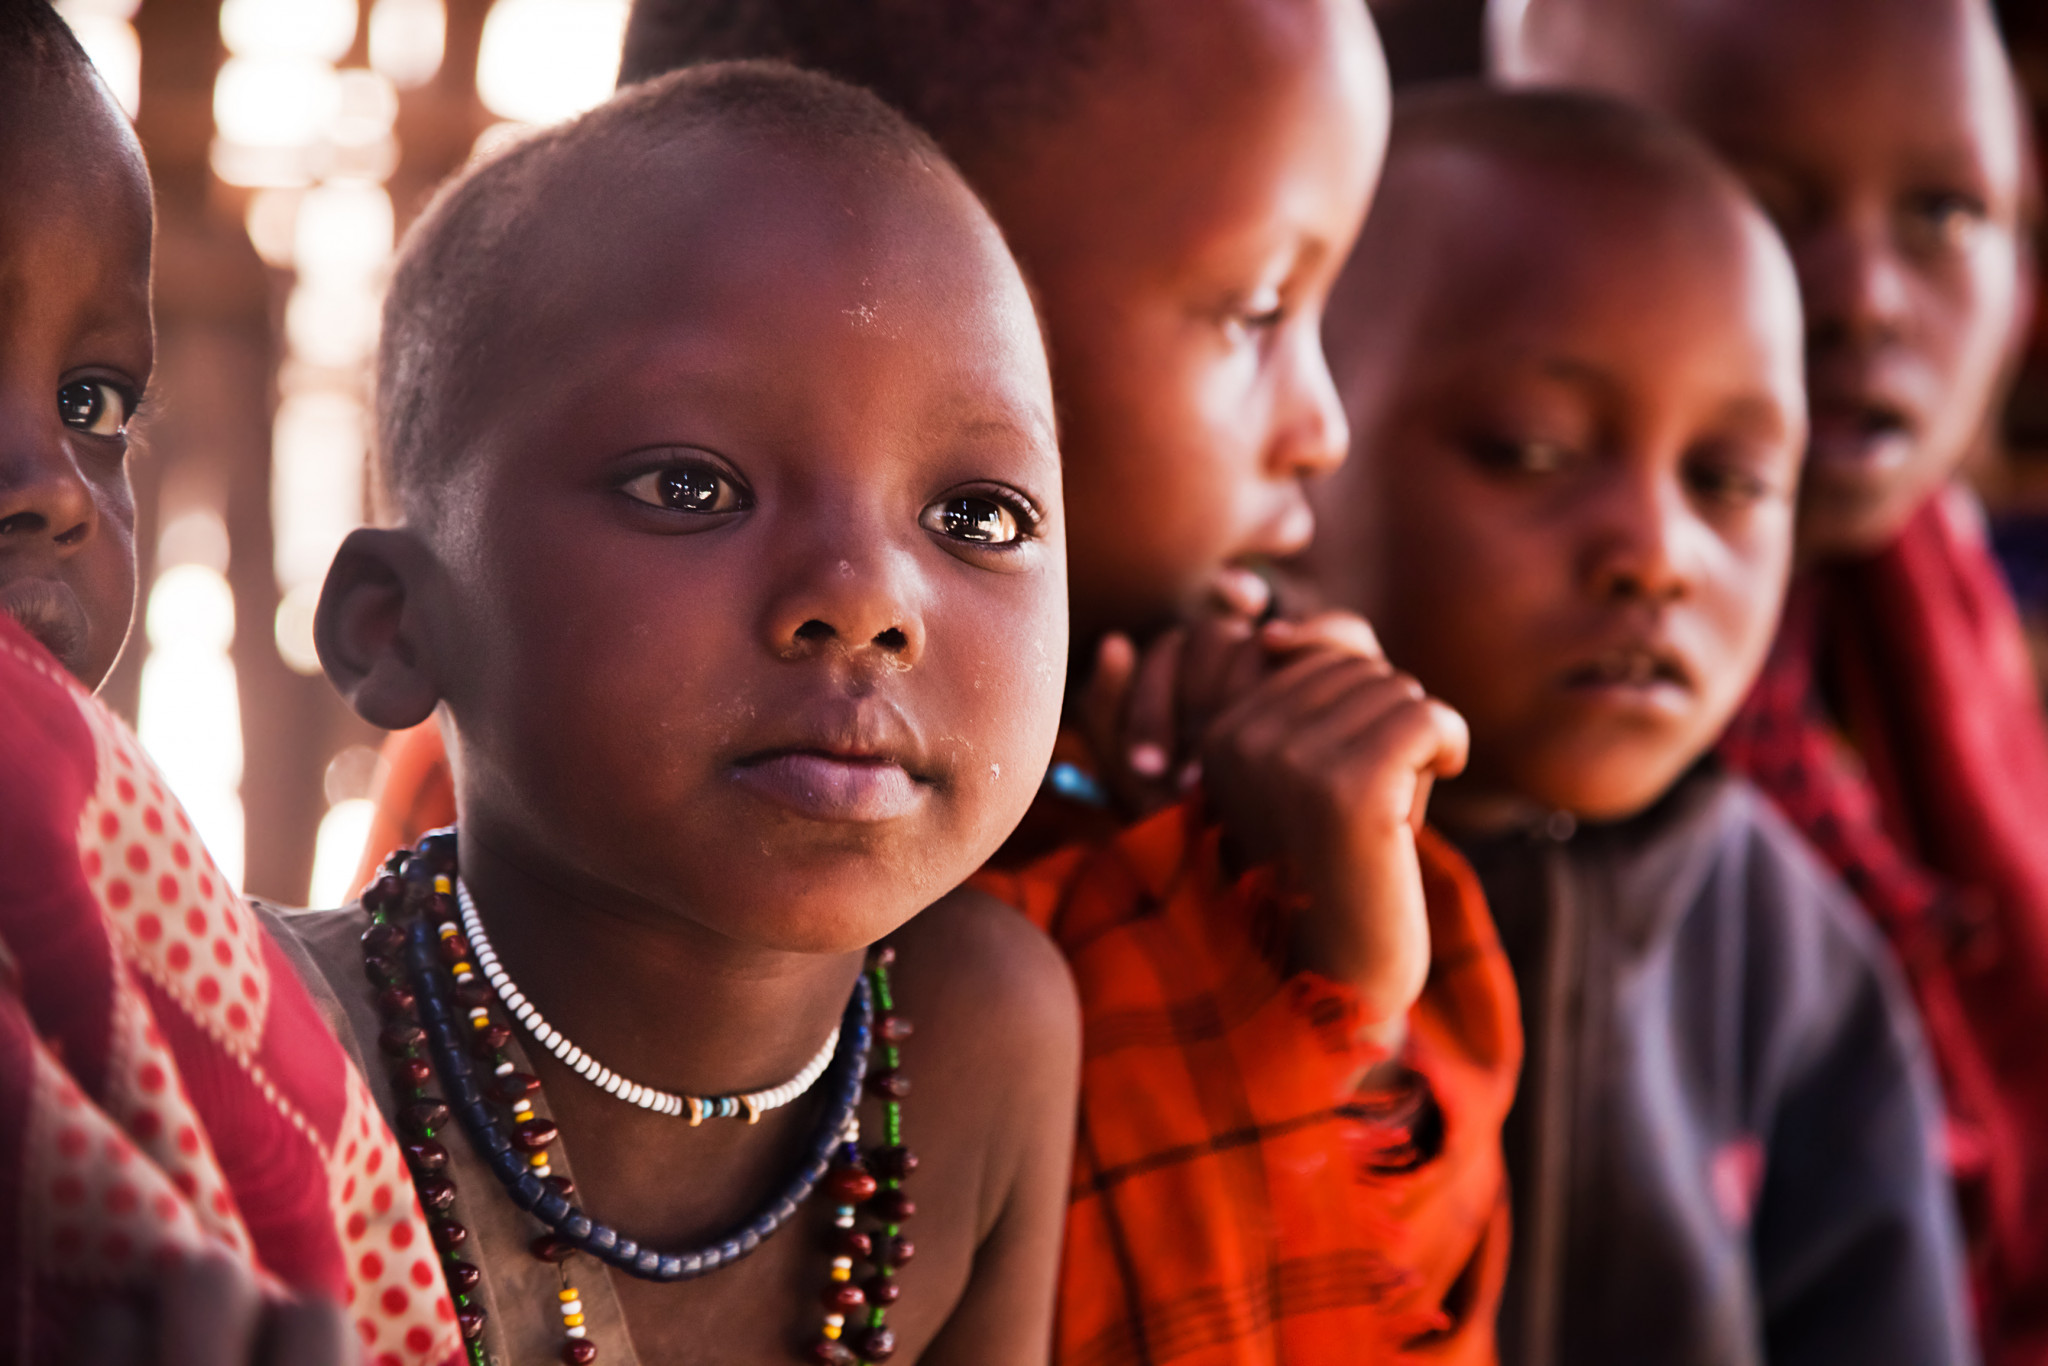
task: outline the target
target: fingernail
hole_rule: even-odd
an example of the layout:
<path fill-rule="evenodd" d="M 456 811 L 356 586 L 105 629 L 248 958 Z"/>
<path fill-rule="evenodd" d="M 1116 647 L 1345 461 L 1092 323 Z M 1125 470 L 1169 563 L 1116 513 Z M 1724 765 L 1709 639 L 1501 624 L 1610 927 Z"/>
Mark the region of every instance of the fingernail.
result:
<path fill-rule="evenodd" d="M 1129 767 L 1138 775 L 1149 778 L 1157 778 L 1164 775 L 1168 767 L 1169 757 L 1162 747 L 1149 743 L 1141 743 L 1131 746 L 1128 757 Z"/>

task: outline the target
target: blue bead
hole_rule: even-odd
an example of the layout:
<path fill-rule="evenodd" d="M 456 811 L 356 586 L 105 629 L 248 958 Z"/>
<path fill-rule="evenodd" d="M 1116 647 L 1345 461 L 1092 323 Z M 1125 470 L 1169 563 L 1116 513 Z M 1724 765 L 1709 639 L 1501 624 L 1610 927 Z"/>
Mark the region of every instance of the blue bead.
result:
<path fill-rule="evenodd" d="M 579 1211 L 573 1211 L 561 1223 L 560 1232 L 574 1241 L 582 1243 L 592 1235 L 593 1223 L 590 1218 Z"/>
<path fill-rule="evenodd" d="M 528 1172 L 509 1184 L 508 1192 L 515 1203 L 524 1209 L 532 1210 L 550 1188 L 546 1186 L 540 1178 Z"/>
<path fill-rule="evenodd" d="M 657 1250 L 643 1247 L 635 1260 L 632 1270 L 642 1278 L 653 1278 L 661 1273 L 665 1260 Z"/>
<path fill-rule="evenodd" d="M 605 1225 L 592 1223 L 584 1240 L 591 1251 L 602 1253 L 607 1252 L 617 1244 L 618 1236 L 615 1230 Z"/>
<path fill-rule="evenodd" d="M 572 1208 L 570 1201 L 552 1187 L 545 1187 L 545 1192 L 533 1207 L 533 1211 L 538 1217 L 551 1224 L 557 1224 L 567 1215 Z"/>
<path fill-rule="evenodd" d="M 637 1261 L 640 1251 L 639 1245 L 635 1240 L 615 1234 L 616 1242 L 611 1254 L 613 1260 L 622 1265 L 629 1265 Z"/>
<path fill-rule="evenodd" d="M 514 1182 L 525 1173 L 525 1165 L 520 1159 L 519 1155 L 508 1150 L 494 1155 L 490 1164 L 503 1183 Z"/>
<path fill-rule="evenodd" d="M 657 1261 L 658 1273 L 663 1280 L 681 1279 L 687 1274 L 686 1263 L 694 1260 L 671 1254 L 660 1256 Z M 688 1269 L 694 1271 L 694 1265 Z"/>
<path fill-rule="evenodd" d="M 506 1135 L 494 1127 L 476 1137 L 480 1147 L 485 1148 L 490 1155 L 496 1155 L 508 1151 L 512 1145 Z"/>

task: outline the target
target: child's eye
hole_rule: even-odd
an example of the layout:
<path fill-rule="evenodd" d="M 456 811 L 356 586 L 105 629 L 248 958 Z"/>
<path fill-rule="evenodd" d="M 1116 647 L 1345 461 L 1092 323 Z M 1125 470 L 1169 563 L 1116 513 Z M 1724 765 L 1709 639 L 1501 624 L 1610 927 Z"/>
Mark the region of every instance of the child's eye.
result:
<path fill-rule="evenodd" d="M 1262 290 L 1231 309 L 1224 318 L 1225 331 L 1234 345 L 1249 341 L 1278 327 L 1288 318 L 1289 308 L 1276 290 Z"/>
<path fill-rule="evenodd" d="M 63 385 L 58 392 L 58 407 L 61 420 L 69 427 L 95 436 L 114 437 L 123 435 L 132 412 L 133 400 L 123 389 L 107 380 L 80 380 Z"/>
<path fill-rule="evenodd" d="M 1945 191 L 1928 191 L 1910 196 L 1903 208 L 1907 230 L 1915 244 L 1953 250 L 1964 247 L 1973 233 L 1989 216 L 1988 206 L 1979 198 L 1968 193 Z"/>
<path fill-rule="evenodd" d="M 1483 467 L 1505 473 L 1543 475 L 1558 473 L 1570 467 L 1576 459 L 1576 454 L 1569 446 L 1556 442 L 1538 439 L 1524 440 L 1482 437 L 1471 442 L 1474 456 Z"/>
<path fill-rule="evenodd" d="M 949 538 L 981 545 L 1004 546 L 1019 541 L 1023 529 L 1017 511 L 993 497 L 969 494 L 952 497 L 933 504 L 925 510 L 920 520 L 926 529 Z"/>
<path fill-rule="evenodd" d="M 711 467 L 702 465 L 682 465 L 653 470 L 638 476 L 623 486 L 623 492 L 638 501 L 661 508 L 703 515 L 722 514 L 745 510 L 748 505 L 746 497 L 734 481 Z"/>
<path fill-rule="evenodd" d="M 1772 486 L 1767 480 L 1751 471 L 1737 466 L 1709 463 L 1700 463 L 1687 468 L 1684 476 L 1688 487 L 1698 497 L 1727 506 L 1744 506 L 1762 501 L 1772 493 Z"/>

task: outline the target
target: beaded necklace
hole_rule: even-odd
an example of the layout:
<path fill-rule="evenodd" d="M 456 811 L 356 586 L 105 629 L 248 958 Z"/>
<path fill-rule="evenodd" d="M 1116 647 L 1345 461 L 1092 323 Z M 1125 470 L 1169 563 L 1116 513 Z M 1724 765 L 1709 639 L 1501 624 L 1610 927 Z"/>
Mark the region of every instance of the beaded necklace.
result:
<path fill-rule="evenodd" d="M 894 1274 L 916 1251 L 901 1229 L 916 1208 L 901 1186 L 918 1162 L 902 1141 L 899 1104 L 908 1091 L 897 1046 L 912 1030 L 895 1012 L 889 975 L 894 952 L 885 945 L 873 951 L 839 1027 L 824 1075 L 831 1103 L 796 1177 L 748 1223 L 715 1243 L 680 1254 L 646 1247 L 585 1215 L 573 1202 L 574 1184 L 551 1170 L 547 1150 L 559 1137 L 555 1124 L 532 1113 L 538 1078 L 520 1071 L 505 1051 L 514 1033 L 491 1008 L 519 1017 L 500 987 L 479 979 L 475 951 L 456 918 L 480 931 L 473 905 L 456 895 L 456 835 L 451 827 L 394 853 L 361 900 L 372 921 L 364 934 L 365 968 L 385 1022 L 378 1045 L 392 1065 L 405 1153 L 452 1291 L 471 1366 L 485 1366 L 479 1265 L 462 1257 L 469 1231 L 451 1216 L 457 1193 L 439 1135 L 454 1114 L 515 1204 L 533 1215 L 547 1229 L 530 1244 L 533 1256 L 562 1268 L 557 1302 L 565 1337 L 559 1359 L 576 1366 L 596 1361 L 580 1295 L 569 1280 L 568 1261 L 581 1252 L 643 1279 L 675 1281 L 707 1274 L 749 1254 L 788 1221 L 821 1181 L 834 1203 L 830 1280 L 823 1295 L 824 1321 L 805 1357 L 828 1366 L 886 1363 L 896 1347 L 885 1317 L 900 1293 Z M 863 1087 L 882 1102 L 887 1142 L 862 1154 L 856 1110 Z M 879 1040 L 883 1066 L 868 1069 L 869 1049 Z M 856 1227 L 863 1212 L 880 1227 L 868 1232 Z M 853 1283 L 860 1263 L 872 1269 L 865 1281 Z M 437 1076 L 447 1101 L 428 1093 Z"/>

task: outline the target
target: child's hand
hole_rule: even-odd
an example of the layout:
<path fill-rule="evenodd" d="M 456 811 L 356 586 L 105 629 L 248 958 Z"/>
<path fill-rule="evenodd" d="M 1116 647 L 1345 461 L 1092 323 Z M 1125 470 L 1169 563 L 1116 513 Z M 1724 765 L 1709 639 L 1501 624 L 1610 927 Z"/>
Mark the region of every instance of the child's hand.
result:
<path fill-rule="evenodd" d="M 1348 614 L 1329 614 L 1304 623 L 1268 622 L 1255 639 L 1278 666 L 1231 700 L 1203 729 L 1201 752 L 1206 794 L 1235 855 L 1247 863 L 1278 862 L 1300 885 L 1311 905 L 1295 927 L 1295 964 L 1352 985 L 1360 994 L 1367 1024 L 1384 1042 L 1395 1040 L 1426 979 L 1431 951 L 1416 837 L 1434 778 L 1455 775 L 1465 764 L 1469 736 L 1462 718 L 1387 663 L 1365 622 Z"/>
<path fill-rule="evenodd" d="M 166 1271 L 143 1303 L 120 1297 L 97 1307 L 82 1325 L 71 1359 L 78 1366 L 356 1366 L 363 1360 L 360 1345 L 341 1307 L 322 1301 L 266 1298 L 245 1265 L 223 1256 L 191 1259 Z"/>

